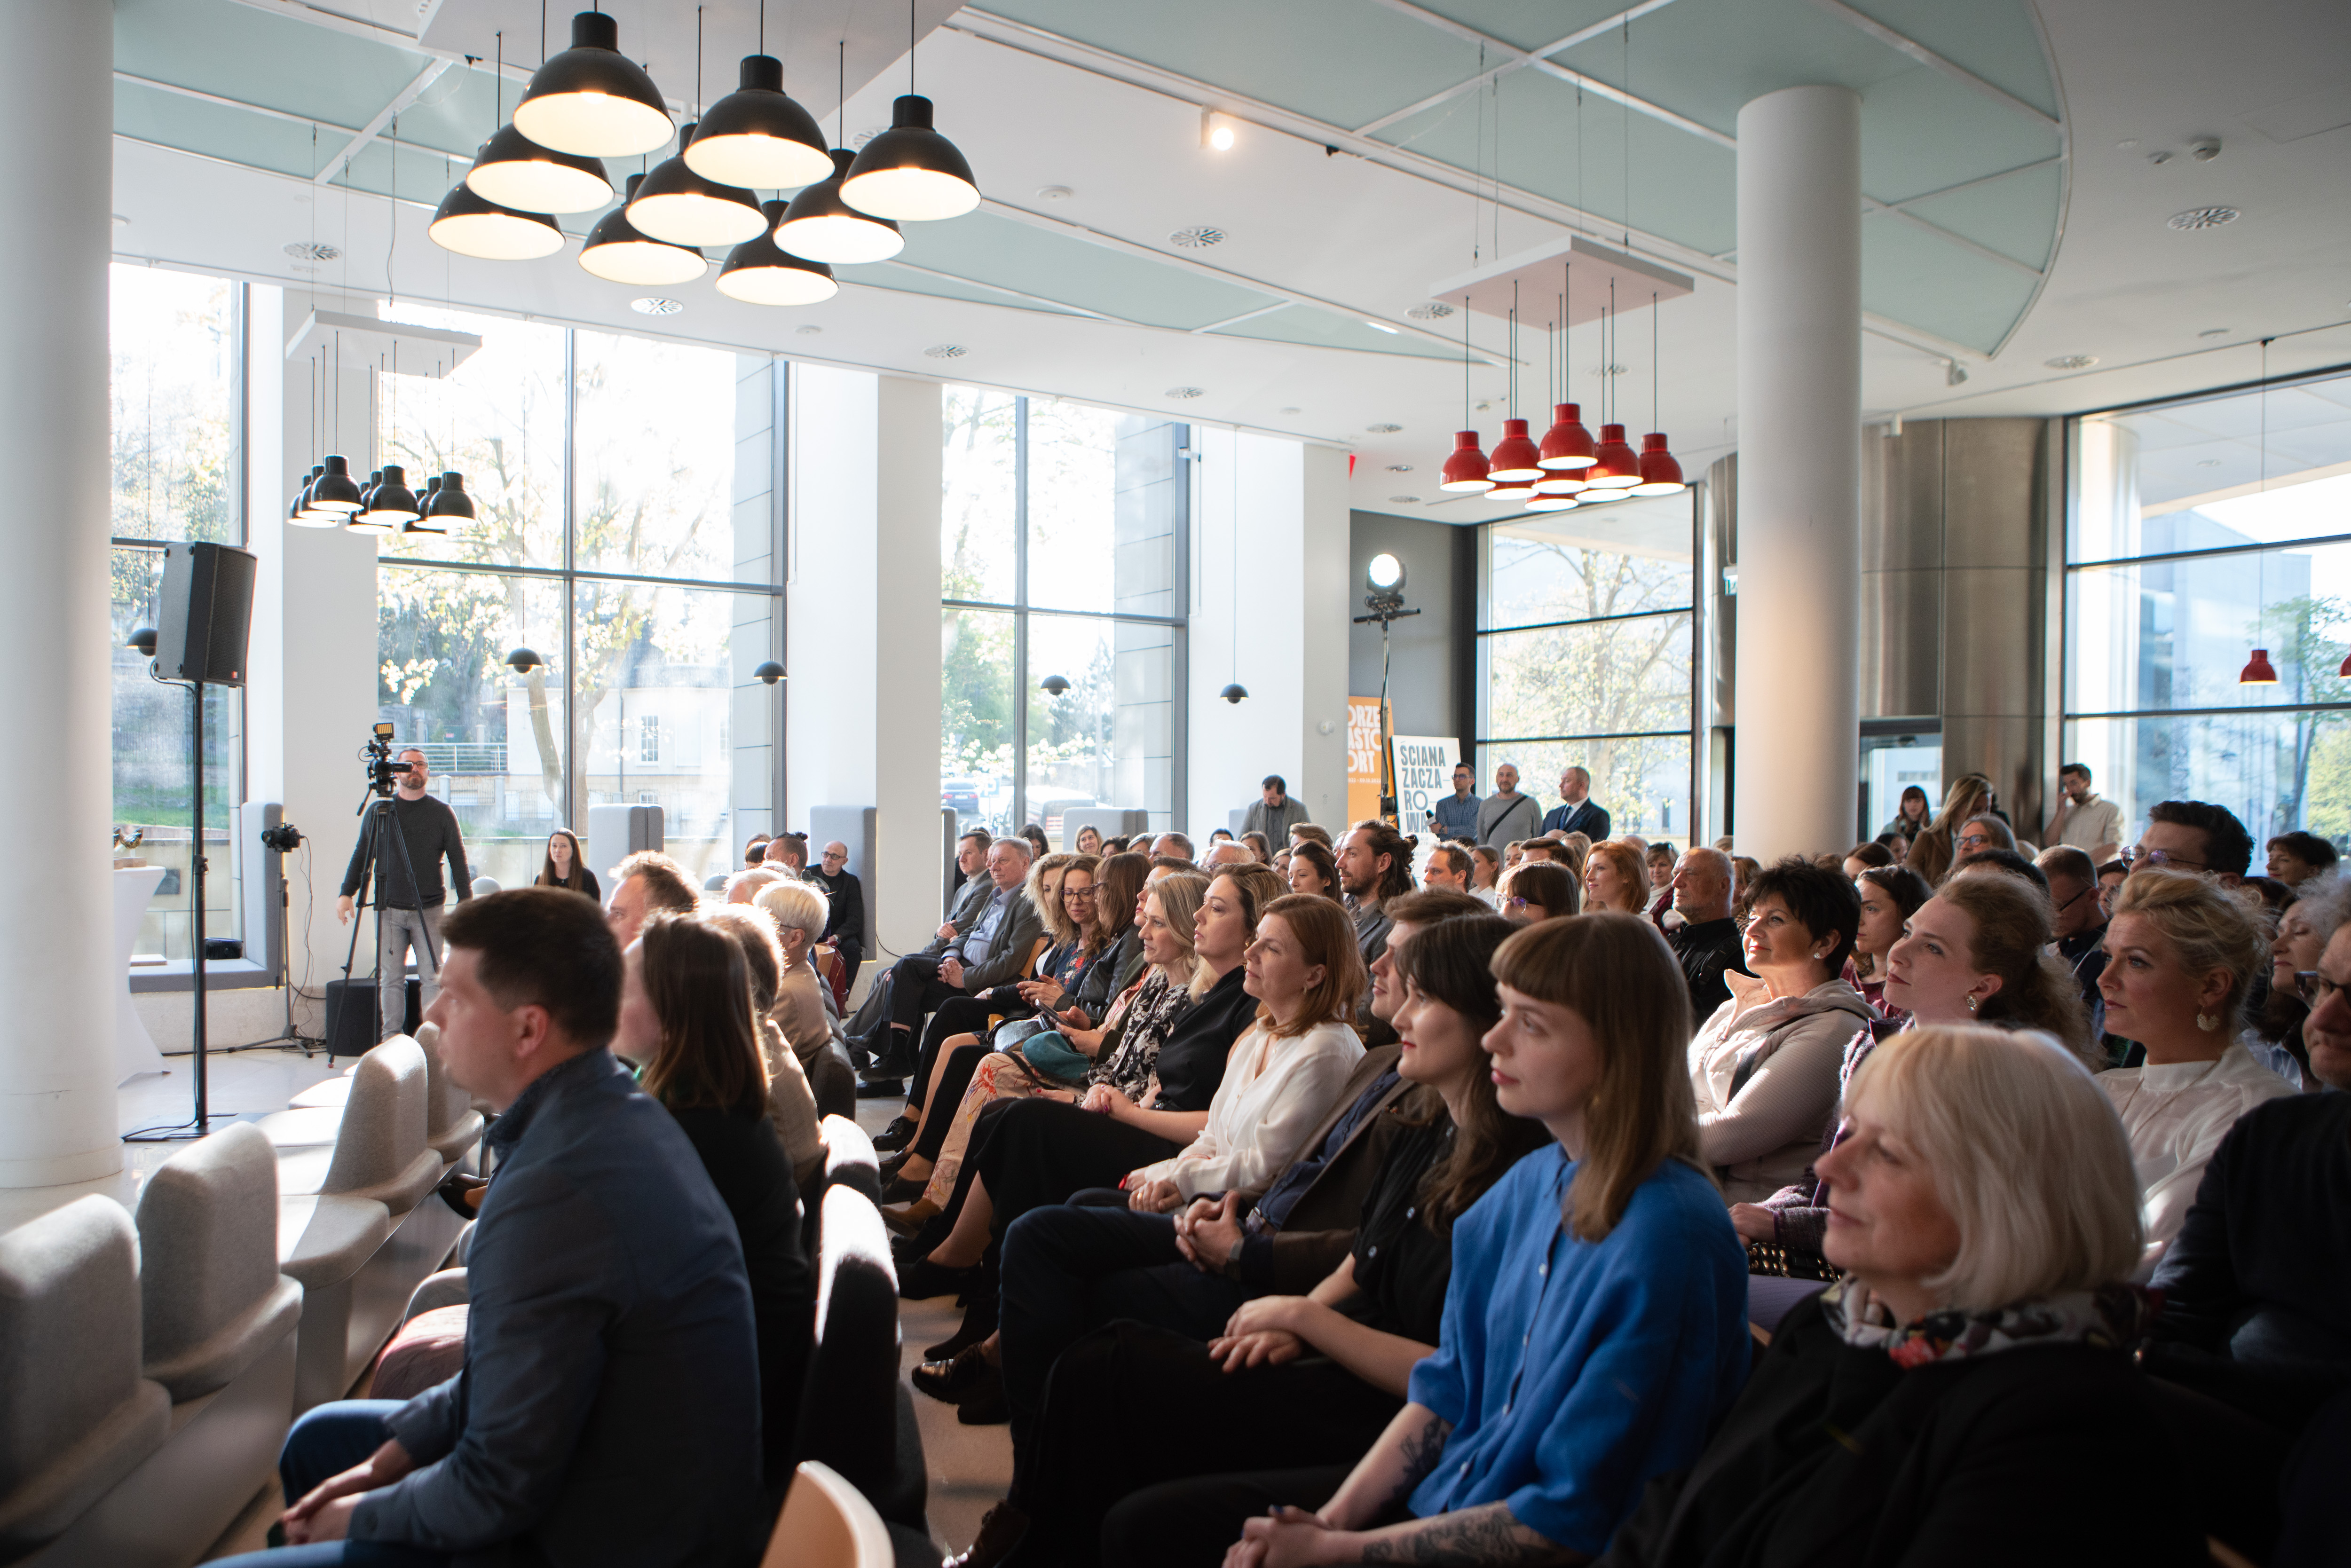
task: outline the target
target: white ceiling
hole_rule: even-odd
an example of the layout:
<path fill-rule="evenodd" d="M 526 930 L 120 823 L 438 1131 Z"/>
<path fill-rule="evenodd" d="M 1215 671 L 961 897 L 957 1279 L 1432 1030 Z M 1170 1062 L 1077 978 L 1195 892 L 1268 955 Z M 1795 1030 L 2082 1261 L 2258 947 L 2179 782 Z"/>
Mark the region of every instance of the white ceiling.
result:
<path fill-rule="evenodd" d="M 1155 68 L 1092 69 L 978 35 L 1003 26 L 952 16 L 919 47 L 920 82 L 989 196 L 988 222 L 919 234 L 910 254 L 977 263 L 999 253 L 1037 269 L 1047 301 L 1073 302 L 1070 262 L 1082 246 L 1144 260 L 1134 279 L 1174 278 L 1165 299 L 1088 296 L 1103 316 L 1176 319 L 1178 292 L 1249 291 L 1289 308 L 1259 321 L 1368 347 L 1328 347 L 1162 328 L 1056 311 L 981 288 L 883 273 L 811 310 L 767 311 L 725 300 L 705 281 L 676 292 L 688 308 L 659 323 L 664 335 L 1236 423 L 1348 446 L 1357 455 L 1355 506 L 1465 523 L 1504 514 L 1471 501 L 1430 507 L 1392 497 L 1426 496 L 1464 411 L 1461 362 L 1406 314 L 1434 280 L 1468 265 L 1475 223 L 1487 257 L 1555 240 L 1568 231 L 1551 217 L 1479 205 L 1454 184 L 1250 122 L 1229 154 L 1200 148 L 1200 101 L 1141 85 Z M 2069 173 L 2060 240 L 2042 293 L 1995 360 L 1964 353 L 1889 322 L 1864 339 L 1865 408 L 1916 416 L 2071 413 L 2253 379 L 2265 335 L 2274 374 L 2351 361 L 2351 7 L 2315 0 L 2246 0 L 2223 26 L 2185 0 L 2044 0 L 2036 7 L 2062 97 Z M 397 292 L 465 306 L 645 331 L 622 291 L 578 269 L 574 250 L 536 264 L 501 265 L 448 256 L 423 235 L 434 189 L 403 202 L 118 137 L 115 203 L 119 254 L 360 295 Z M 1699 275 L 1695 293 L 1658 312 L 1658 422 L 1692 471 L 1730 446 L 1734 424 L 1736 267 L 1642 240 L 1632 245 Z M 1615 382 L 1635 432 L 1652 427 L 1648 311 L 1627 314 L 1613 359 L 1632 368 Z M 867 87 L 852 89 L 850 131 L 886 124 L 904 66 L 871 44 Z M 425 42 L 508 24 L 525 8 L 508 0 L 440 0 Z M 1481 361 L 1469 375 L 1473 423 L 1492 441 L 1506 406 L 1506 370 Z M 1521 336 L 1519 409 L 1539 422 L 1549 396 L 1540 340 Z M 1570 392 L 1595 414 L 1597 330 L 1577 331 Z M 2240 221 L 2199 234 L 2167 229 L 2170 214 L 2208 204 L 2240 208 Z M 342 246 L 344 259 L 307 273 L 281 247 L 314 236 Z M 622 25 L 652 36 L 688 6 L 646 0 Z M 1210 224 L 1230 237 L 1204 252 L 1175 249 L 1171 233 Z M 353 26 L 287 0 L 258 7 L 348 35 Z M 1472 324 L 1480 361 L 1501 359 L 1502 334 L 1482 318 Z M 2061 373 L 2043 361 L 2067 353 L 2097 355 L 2095 370 Z M 712 43 L 725 86 L 745 42 Z M 2221 141 L 2220 157 L 2199 163 L 2186 149 L 2206 136 Z M 790 52 L 798 61 L 817 31 L 801 15 Z M 726 31 L 741 32 L 751 5 L 729 0 Z M 1403 327 L 1393 341 L 1371 336 L 1366 317 Z M 948 362 L 924 354 L 945 342 L 967 350 Z M 875 17 L 859 15 L 855 33 L 880 36 Z M 772 48 L 788 6 L 768 16 Z M 1969 380 L 1946 384 L 1955 357 Z M 692 85 L 660 77 L 674 98 Z"/>

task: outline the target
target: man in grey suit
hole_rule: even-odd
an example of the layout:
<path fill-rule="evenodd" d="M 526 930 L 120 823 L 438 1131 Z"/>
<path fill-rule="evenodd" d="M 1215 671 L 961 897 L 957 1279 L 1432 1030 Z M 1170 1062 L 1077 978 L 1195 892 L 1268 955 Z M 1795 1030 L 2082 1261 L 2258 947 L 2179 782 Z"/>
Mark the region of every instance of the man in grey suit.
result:
<path fill-rule="evenodd" d="M 972 878 L 974 906 L 970 925 L 958 926 L 952 917 L 930 949 L 898 960 L 885 978 L 889 995 L 883 1005 L 886 1024 L 863 1042 L 874 1064 L 861 1075 L 860 1098 L 879 1098 L 904 1094 L 904 1076 L 914 1065 L 914 1047 L 923 1019 L 951 996 L 974 994 L 1018 977 L 1034 943 L 1043 933 L 1041 918 L 1022 891 L 1032 856 L 1029 843 L 1019 838 L 998 839 L 987 851 L 987 876 Z"/>

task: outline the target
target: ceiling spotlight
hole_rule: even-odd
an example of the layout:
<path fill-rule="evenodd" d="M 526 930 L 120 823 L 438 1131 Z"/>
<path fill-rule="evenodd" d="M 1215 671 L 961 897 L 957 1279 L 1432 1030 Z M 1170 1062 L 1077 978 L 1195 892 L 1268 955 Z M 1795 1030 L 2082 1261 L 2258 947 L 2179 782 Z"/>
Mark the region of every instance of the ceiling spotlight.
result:
<path fill-rule="evenodd" d="M 1955 387 L 1965 383 L 1969 378 L 1969 372 L 1955 361 L 1949 361 L 1947 364 L 1946 380 L 1947 385 Z"/>
<path fill-rule="evenodd" d="M 809 306 L 830 298 L 840 290 L 829 266 L 793 256 L 777 246 L 769 231 L 766 229 L 736 247 L 724 264 L 716 285 L 721 293 L 747 303 L 773 306 Z M 788 204 L 770 199 L 761 206 L 769 225 L 779 222 Z"/>
<path fill-rule="evenodd" d="M 620 157 L 651 152 L 669 140 L 674 129 L 662 96 L 643 69 L 618 51 L 618 26 L 611 16 L 592 12 L 574 16 L 571 47 L 549 59 L 537 69 L 514 114 L 514 124 L 539 146 L 589 157 Z"/>
<path fill-rule="evenodd" d="M 1365 429 L 1367 433 L 1376 434 L 1389 434 L 1400 433 L 1404 427 L 1399 424 L 1389 423 L 1379 423 L 1367 425 Z"/>
<path fill-rule="evenodd" d="M 1236 123 L 1228 117 L 1211 110 L 1202 110 L 1201 144 L 1204 149 L 1219 152 L 1231 151 L 1237 141 Z"/>
<path fill-rule="evenodd" d="M 716 183 L 696 171 L 684 158 L 682 151 L 652 170 L 626 207 L 630 223 L 651 238 L 685 246 L 733 246 L 753 237 L 768 225 L 755 194 L 747 188 Z M 679 133 L 681 149 L 692 145 L 698 126 L 688 123 Z"/>
<path fill-rule="evenodd" d="M 948 360 L 963 357 L 969 351 L 966 346 L 955 343 L 940 343 L 923 350 L 925 356 L 936 359 Z"/>
<path fill-rule="evenodd" d="M 549 214 L 508 208 L 487 200 L 462 181 L 444 196 L 428 227 L 428 237 L 446 250 L 486 260 L 533 260 L 557 253 L 562 246 L 564 235 Z"/>
<path fill-rule="evenodd" d="M 700 120 L 700 130 L 682 154 L 692 170 L 718 184 L 757 189 L 795 189 L 826 178 L 832 166 L 821 131 L 809 111 L 783 92 L 783 68 L 778 58 L 762 54 L 741 59 L 738 89 L 713 104 Z"/>
<path fill-rule="evenodd" d="M 1039 200 L 1056 202 L 1069 200 L 1075 194 L 1071 188 L 1065 185 L 1050 184 L 1039 188 L 1035 194 Z"/>
<path fill-rule="evenodd" d="M 1410 308 L 1405 313 L 1412 319 L 1423 320 L 1441 319 L 1450 316 L 1454 310 L 1454 307 L 1437 302 L 1428 302 Z"/>
<path fill-rule="evenodd" d="M 1407 464 L 1386 465 L 1386 471 L 1393 473 L 1408 473 L 1414 471 L 1414 465 Z"/>
<path fill-rule="evenodd" d="M 676 299 L 664 297 L 643 297 L 631 300 L 631 308 L 641 314 L 653 317 L 666 317 L 682 313 L 684 308 L 684 304 Z"/>
<path fill-rule="evenodd" d="M 516 210 L 538 213 L 572 213 L 593 209 L 611 200 L 616 193 L 601 162 L 595 158 L 556 152 L 537 144 L 511 123 L 497 130 L 478 150 L 475 161 L 464 178 L 466 185 L 488 201 Z"/>
<path fill-rule="evenodd" d="M 1406 572 L 1404 563 L 1394 553 L 1383 551 L 1374 556 L 1367 565 L 1365 584 L 1374 591 L 1384 593 L 1400 591 L 1405 586 Z"/>
<path fill-rule="evenodd" d="M 879 262 L 899 254 L 905 242 L 894 223 L 862 213 L 842 200 L 841 183 L 857 155 L 841 147 L 831 150 L 834 172 L 794 195 L 776 233 L 777 244 L 791 254 L 836 265 Z"/>
<path fill-rule="evenodd" d="M 628 206 L 647 176 L 631 172 L 626 180 L 626 199 L 598 221 L 589 235 L 580 256 L 580 265 L 592 275 L 616 283 L 643 287 L 676 286 L 696 280 L 707 271 L 708 262 L 699 250 L 650 238 L 636 228 L 628 217 Z"/>
<path fill-rule="evenodd" d="M 864 144 L 841 184 L 841 198 L 857 210 L 892 221 L 937 221 L 959 216 L 975 209 L 981 200 L 970 166 L 955 145 L 933 128 L 934 104 L 928 98 L 910 93 L 894 99 L 892 127 Z"/>
<path fill-rule="evenodd" d="M 811 336 L 820 335 L 823 330 L 822 327 L 815 324 L 801 324 L 795 329 L 796 335 Z"/>
<path fill-rule="evenodd" d="M 2241 216 L 2240 210 L 2226 206 L 2209 206 L 2176 214 L 2167 220 L 2167 226 L 2176 231 L 2196 231 L 2217 227 L 2231 223 Z"/>

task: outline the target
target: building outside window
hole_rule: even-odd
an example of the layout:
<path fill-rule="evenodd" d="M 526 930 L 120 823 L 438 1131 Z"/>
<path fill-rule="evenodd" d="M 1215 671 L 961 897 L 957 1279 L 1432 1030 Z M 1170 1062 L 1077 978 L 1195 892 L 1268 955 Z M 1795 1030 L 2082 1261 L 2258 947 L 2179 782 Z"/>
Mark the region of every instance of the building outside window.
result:
<path fill-rule="evenodd" d="M 184 688 L 154 681 L 148 659 L 124 646 L 132 630 L 159 625 L 164 542 L 183 540 L 243 545 L 246 536 L 244 510 L 245 370 L 243 350 L 244 285 L 159 268 L 117 265 L 110 273 L 113 809 L 118 831 L 139 841 L 131 853 L 163 869 L 133 946 L 133 955 L 178 961 L 192 957 L 192 697 Z M 239 884 L 243 868 L 230 814 L 244 799 L 243 692 L 237 688 L 207 686 L 204 756 L 207 936 L 242 937 Z"/>
<path fill-rule="evenodd" d="M 776 696 L 750 673 L 781 647 L 773 428 L 782 370 L 772 359 L 402 304 L 399 319 L 479 335 L 484 346 L 444 379 L 385 376 L 378 395 L 381 456 L 416 474 L 463 471 L 478 518 L 458 534 L 399 534 L 383 539 L 379 575 L 379 713 L 428 754 L 436 785 L 457 810 L 478 873 L 516 887 L 536 877 L 548 833 L 561 826 L 585 835 L 593 805 L 660 804 L 668 851 L 698 880 L 732 868 L 736 842 L 773 826 L 779 786 Z M 507 662 L 517 647 L 536 653 L 538 666 L 518 673 Z"/>
<path fill-rule="evenodd" d="M 1065 402 L 951 385 L 943 397 L 941 798 L 965 823 L 1004 834 L 1032 822 L 1063 848 L 1067 812 L 1098 807 L 1145 810 L 1155 831 L 1175 825 L 1182 810 L 1175 764 L 1184 653 L 1180 572 L 1186 557 L 1185 425 Z M 1056 695 L 1041 685 L 1056 675 L 1068 688 Z"/>
<path fill-rule="evenodd" d="M 2085 416 L 2074 423 L 2064 629 L 2064 759 L 2090 765 L 2100 794 L 2120 805 L 2134 839 L 2154 803 L 2174 797 L 2218 802 L 2238 814 L 2257 841 L 2299 827 L 2351 846 L 2351 682 L 2341 673 L 2351 644 L 2351 378 L 2336 376 Z M 2241 684 L 2254 649 L 2263 649 L 2276 684 Z"/>
<path fill-rule="evenodd" d="M 1478 790 L 1489 792 L 1498 765 L 1515 764 L 1524 789 L 1549 809 L 1558 803 L 1557 780 L 1568 766 L 1582 766 L 1592 775 L 1592 798 L 1611 813 L 1613 831 L 1687 843 L 1692 828 L 1693 544 L 1698 488 L 1680 496 L 1520 518 L 1485 527 L 1479 602 Z"/>

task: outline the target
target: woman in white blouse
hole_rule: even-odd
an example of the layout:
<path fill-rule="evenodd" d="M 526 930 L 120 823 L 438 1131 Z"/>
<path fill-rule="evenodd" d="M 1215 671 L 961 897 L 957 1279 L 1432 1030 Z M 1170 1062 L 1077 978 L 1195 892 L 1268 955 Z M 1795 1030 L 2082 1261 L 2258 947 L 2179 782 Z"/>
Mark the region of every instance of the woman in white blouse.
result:
<path fill-rule="evenodd" d="M 2109 960 L 2099 982 L 2109 1032 L 2144 1047 L 2144 1065 L 2104 1072 L 2097 1077 L 2124 1121 L 2139 1181 L 2147 1246 L 2138 1278 L 2146 1279 L 2185 1218 L 2208 1160 L 2239 1116 L 2266 1100 L 2293 1092 L 2283 1079 L 2253 1059 L 2238 1038 L 2244 998 L 2267 959 L 2267 943 L 2252 913 L 2212 881 L 2193 873 L 2150 867 L 2133 872 L 2116 896 L 2105 946 Z"/>
<path fill-rule="evenodd" d="M 1294 1157 L 1306 1136 L 1331 1110 L 1364 1050 L 1348 1019 L 1367 982 L 1352 921 L 1343 907 L 1326 897 L 1291 894 L 1268 904 L 1245 955 L 1245 990 L 1259 1001 L 1256 1020 L 1234 1043 L 1202 1129 L 1179 1154 L 1131 1172 L 1124 1183 L 1133 1209 L 1170 1213 L 1201 1194 L 1238 1189 L 1260 1190 Z"/>

